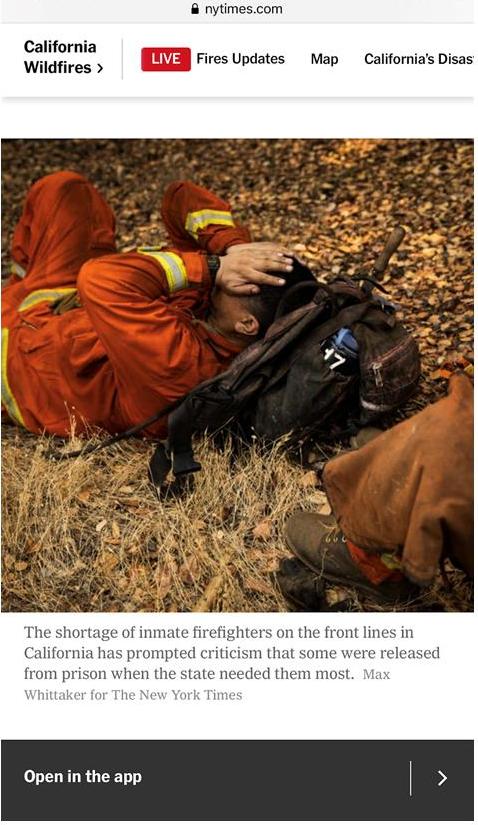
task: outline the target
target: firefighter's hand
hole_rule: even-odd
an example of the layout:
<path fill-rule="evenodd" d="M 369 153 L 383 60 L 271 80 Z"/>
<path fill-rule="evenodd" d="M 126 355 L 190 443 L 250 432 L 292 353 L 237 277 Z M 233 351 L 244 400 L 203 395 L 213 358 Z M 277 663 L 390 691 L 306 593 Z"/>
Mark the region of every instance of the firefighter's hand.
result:
<path fill-rule="evenodd" d="M 280 273 L 287 273 L 292 271 L 293 265 L 293 257 L 292 253 L 280 245 L 266 242 L 262 243 L 241 244 L 230 247 L 225 256 L 221 258 L 221 265 L 216 277 L 216 286 L 225 292 L 234 295 L 245 295 L 258 294 L 262 285 L 273 286 L 285 286 L 285 279 L 280 277 Z M 277 276 L 273 275 L 277 271 Z"/>

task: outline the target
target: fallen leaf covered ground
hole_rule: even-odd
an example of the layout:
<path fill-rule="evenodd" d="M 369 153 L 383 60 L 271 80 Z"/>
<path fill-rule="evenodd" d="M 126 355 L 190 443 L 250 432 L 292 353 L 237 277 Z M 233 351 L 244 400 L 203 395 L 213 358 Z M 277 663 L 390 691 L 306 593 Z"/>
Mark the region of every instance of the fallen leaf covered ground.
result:
<path fill-rule="evenodd" d="M 399 222 L 408 232 L 383 281 L 419 343 L 424 371 L 420 390 L 401 415 L 410 415 L 446 392 L 446 377 L 458 360 L 463 366 L 473 359 L 473 275 L 472 252 L 473 144 L 464 140 L 19 140 L 2 142 L 3 173 L 2 272 L 8 273 L 11 235 L 29 185 L 43 175 L 65 167 L 83 173 L 97 185 L 116 211 L 119 250 L 166 240 L 160 217 L 160 198 L 166 184 L 176 178 L 189 178 L 230 200 L 237 218 L 249 225 L 256 239 L 282 240 L 293 247 L 322 278 L 367 272 L 389 231 Z M 287 555 L 282 529 L 287 515 L 296 508 L 325 509 L 325 497 L 308 470 L 294 465 L 278 450 L 264 456 L 257 447 L 237 458 L 227 449 L 222 454 L 205 441 L 199 447 L 204 471 L 193 492 L 184 500 L 159 503 L 147 485 L 145 470 L 151 447 L 141 441 L 128 442 L 106 453 L 56 465 L 44 458 L 45 441 L 7 425 L 3 429 L 3 609 L 39 611 L 181 611 L 185 610 L 270 611 L 287 609 L 271 575 L 280 558 Z M 449 568 L 450 591 L 439 581 L 419 609 L 433 605 L 445 610 L 471 610 L 471 589 L 459 572 Z M 331 604 L 352 595 L 335 589 L 328 592 Z M 352 597 L 352 609 L 375 609 L 374 605 Z"/>

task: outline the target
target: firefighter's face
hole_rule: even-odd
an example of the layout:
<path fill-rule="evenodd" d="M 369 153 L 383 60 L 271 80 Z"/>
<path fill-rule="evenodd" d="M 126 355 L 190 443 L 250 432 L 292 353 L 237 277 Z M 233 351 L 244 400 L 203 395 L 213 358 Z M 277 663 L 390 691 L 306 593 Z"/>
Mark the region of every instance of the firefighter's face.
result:
<path fill-rule="evenodd" d="M 257 336 L 259 331 L 259 322 L 249 310 L 247 304 L 247 300 L 239 296 L 234 296 L 226 293 L 221 290 L 217 289 L 212 293 L 210 319 L 217 329 L 227 337 L 234 339 L 248 340 Z"/>

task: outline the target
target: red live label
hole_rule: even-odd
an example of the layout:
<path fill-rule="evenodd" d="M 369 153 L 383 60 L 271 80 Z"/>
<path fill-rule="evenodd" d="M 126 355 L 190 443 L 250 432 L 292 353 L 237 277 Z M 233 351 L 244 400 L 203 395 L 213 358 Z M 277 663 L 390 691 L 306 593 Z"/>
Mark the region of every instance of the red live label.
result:
<path fill-rule="evenodd" d="M 180 47 L 176 48 L 170 47 L 146 47 L 141 49 L 141 65 L 142 71 L 191 71 L 191 49 Z"/>

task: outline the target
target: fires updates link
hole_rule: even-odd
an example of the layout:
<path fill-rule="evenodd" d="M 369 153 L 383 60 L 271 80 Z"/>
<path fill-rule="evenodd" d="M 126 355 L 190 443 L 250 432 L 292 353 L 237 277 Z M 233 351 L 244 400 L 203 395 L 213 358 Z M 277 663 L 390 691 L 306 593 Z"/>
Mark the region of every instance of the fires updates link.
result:
<path fill-rule="evenodd" d="M 206 52 L 197 52 L 197 61 L 198 65 L 229 64 L 239 65 L 243 67 L 261 65 L 283 65 L 287 62 L 285 56 L 281 54 L 260 53 L 258 52 L 250 53 L 234 52 L 230 55 L 226 54 L 210 54 Z"/>
<path fill-rule="evenodd" d="M 86 62 L 77 60 L 73 62 L 64 58 L 57 59 L 56 55 L 71 55 L 84 54 L 88 55 L 97 53 L 97 47 L 95 43 L 85 40 L 78 42 L 66 42 L 58 40 L 44 40 L 40 41 L 26 40 L 24 44 L 24 52 L 29 55 L 29 59 L 24 59 L 24 69 L 27 74 L 84 74 L 99 73 L 103 71 L 103 66 L 97 62 Z"/>

